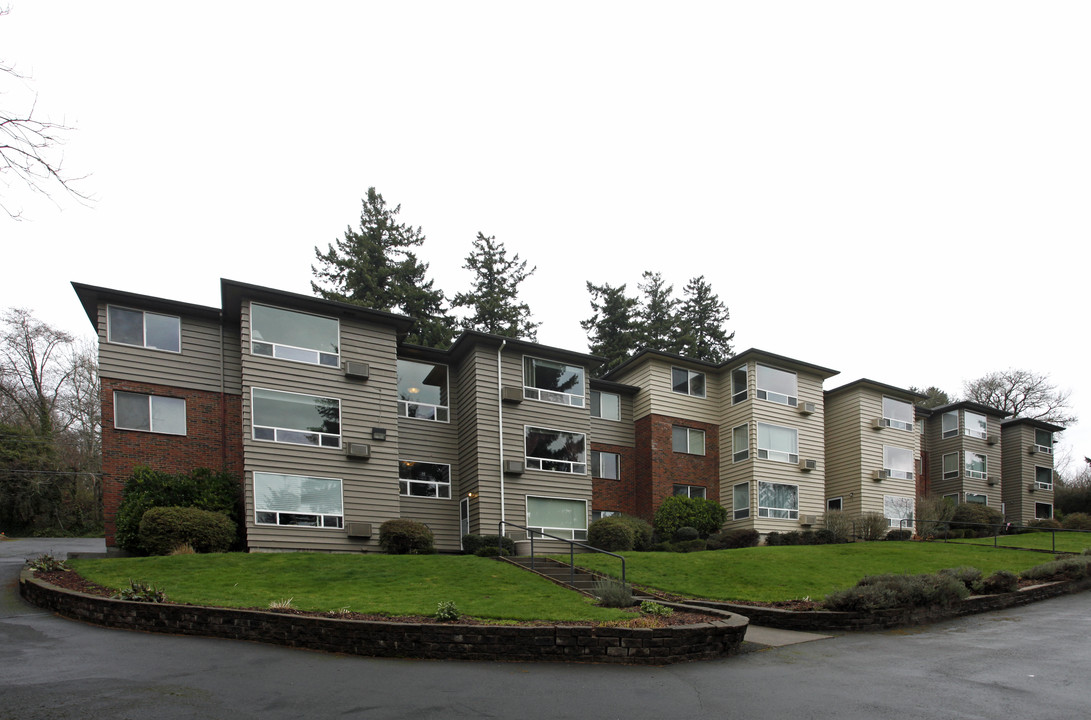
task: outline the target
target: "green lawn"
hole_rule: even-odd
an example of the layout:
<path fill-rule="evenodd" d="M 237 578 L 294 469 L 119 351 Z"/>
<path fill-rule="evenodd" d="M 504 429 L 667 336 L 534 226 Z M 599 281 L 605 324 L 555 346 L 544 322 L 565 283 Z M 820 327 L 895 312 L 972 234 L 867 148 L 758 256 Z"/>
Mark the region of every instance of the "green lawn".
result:
<path fill-rule="evenodd" d="M 162 557 L 71 560 L 69 565 L 90 581 L 112 588 L 125 587 L 131 579 L 154 583 L 166 592 L 172 602 L 231 607 L 268 607 L 269 602 L 291 598 L 294 608 L 310 611 L 329 611 L 347 607 L 356 612 L 395 615 L 432 615 L 440 601 L 453 601 L 464 615 L 504 620 L 605 621 L 633 617 L 622 611 L 594 606 L 589 598 L 569 591 L 518 568 L 489 559 L 470 556 L 439 556 L 338 555 L 299 553 L 267 554 L 232 553 Z"/>
<path fill-rule="evenodd" d="M 987 575 L 1001 568 L 1017 572 L 1049 560 L 1040 554 L 962 544 L 882 541 L 877 542 L 814 546 L 762 547 L 690 553 L 623 553 L 627 561 L 626 576 L 630 582 L 692 597 L 742 601 L 775 601 L 808 598 L 818 601 L 834 590 L 852 586 L 865 575 L 892 573 L 920 574 L 960 566 L 974 566 Z M 620 572 L 618 559 L 603 555 L 583 554 L 576 559 L 578 565 L 616 575 Z"/>
<path fill-rule="evenodd" d="M 1000 535 L 996 541 L 1000 547 L 1027 548 L 1042 550 L 1053 550 L 1053 533 L 1047 532 L 1036 532 L 1013 535 Z M 1056 536 L 1056 552 L 1082 553 L 1085 548 L 1091 548 L 1091 532 L 1057 531 Z M 992 536 L 985 538 L 951 540 L 948 544 L 957 543 L 993 546 L 994 540 Z"/>

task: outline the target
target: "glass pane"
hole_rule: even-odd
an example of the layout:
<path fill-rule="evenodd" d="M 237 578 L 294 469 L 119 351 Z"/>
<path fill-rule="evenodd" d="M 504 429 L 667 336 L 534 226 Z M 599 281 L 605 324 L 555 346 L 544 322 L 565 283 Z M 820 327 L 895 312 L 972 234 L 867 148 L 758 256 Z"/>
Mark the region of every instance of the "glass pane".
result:
<path fill-rule="evenodd" d="M 958 420 L 957 411 L 951 411 L 943 414 L 941 420 L 943 435 L 952 432 L 957 432 L 958 428 Z"/>
<path fill-rule="evenodd" d="M 177 352 L 180 352 L 180 321 L 178 317 L 168 316 L 151 313 L 145 313 L 145 343 L 146 347 Z"/>
<path fill-rule="evenodd" d="M 770 451 L 792 454 L 797 454 L 797 430 L 793 428 L 786 428 L 758 422 L 758 448 Z"/>
<path fill-rule="evenodd" d="M 746 399 L 747 385 L 747 372 L 745 367 L 736 369 L 732 373 L 732 384 L 733 402 L 739 402 Z"/>
<path fill-rule="evenodd" d="M 440 483 L 450 483 L 450 465 L 444 464 L 409 461 L 399 461 L 399 478 Z"/>
<path fill-rule="evenodd" d="M 277 511 L 295 513 L 342 514 L 341 483 L 340 479 L 332 479 L 269 473 L 254 473 L 255 505 L 259 511 Z"/>
<path fill-rule="evenodd" d="M 1040 467 L 1035 467 L 1036 477 L 1036 482 L 1041 484 L 1052 485 L 1052 471 L 1050 468 Z"/>
<path fill-rule="evenodd" d="M 398 399 L 405 401 L 447 407 L 448 401 L 447 366 L 406 360 L 397 360 L 398 384 Z M 434 411 L 429 410 L 427 414 L 430 419 L 434 419 Z M 409 417 L 423 417 L 423 415 L 411 413 Z"/>
<path fill-rule="evenodd" d="M 253 392 L 253 423 L 257 425 L 327 433 L 340 435 L 339 410 L 339 401 L 335 399 L 310 396 L 255 388 Z"/>
<path fill-rule="evenodd" d="M 913 518 L 915 502 L 914 498 L 897 496 L 884 496 L 884 516 L 889 519 L 896 520 L 910 520 Z"/>
<path fill-rule="evenodd" d="M 584 369 L 580 366 L 567 365 L 563 363 L 527 357 L 525 360 L 524 379 L 526 386 L 551 391 L 582 396 L 585 394 L 584 383 Z"/>
<path fill-rule="evenodd" d="M 945 474 L 949 472 L 958 472 L 958 461 L 957 454 L 952 453 L 943 456 L 943 470 Z"/>
<path fill-rule="evenodd" d="M 965 419 L 966 432 L 978 436 L 984 436 L 987 432 L 987 420 L 985 416 L 969 412 L 965 412 Z"/>
<path fill-rule="evenodd" d="M 184 435 L 186 434 L 186 407 L 184 399 L 151 396 L 152 428 L 154 432 Z"/>
<path fill-rule="evenodd" d="M 527 505 L 527 525 L 531 527 L 550 528 L 586 529 L 586 501 L 552 498 L 527 497 L 526 499 Z"/>
<path fill-rule="evenodd" d="M 110 307 L 108 313 L 108 333 L 110 342 L 121 343 L 144 346 L 143 312 L 115 307 Z"/>
<path fill-rule="evenodd" d="M 151 431 L 149 404 L 149 396 L 129 393 L 117 392 L 115 396 L 115 428 Z"/>
<path fill-rule="evenodd" d="M 674 452 L 688 452 L 688 429 L 680 426 L 672 426 L 672 448 Z"/>
<path fill-rule="evenodd" d="M 749 484 L 740 484 L 733 487 L 733 509 L 738 510 L 749 507 Z"/>
<path fill-rule="evenodd" d="M 1039 446 L 1048 447 L 1052 447 L 1052 433 L 1041 429 L 1035 429 L 1035 444 Z"/>
<path fill-rule="evenodd" d="M 620 420 L 620 396 L 612 393 L 600 393 L 600 398 L 599 417 L 611 420 Z"/>
<path fill-rule="evenodd" d="M 338 354 L 338 339 L 339 325 L 337 319 L 324 317 L 256 304 L 251 304 L 252 338 L 255 340 L 334 354 Z M 313 357 L 306 362 L 317 362 Z"/>
<path fill-rule="evenodd" d="M 689 429 L 689 450 L 690 454 L 705 455 L 705 434 L 702 430 Z"/>
<path fill-rule="evenodd" d="M 674 392 L 685 394 L 688 394 L 689 390 L 688 373 L 686 370 L 678 368 L 672 368 L 672 388 Z"/>
<path fill-rule="evenodd" d="M 590 394 L 591 398 L 591 417 L 601 417 L 601 393 L 598 391 L 592 390 Z"/>
<path fill-rule="evenodd" d="M 531 457 L 552 460 L 561 460 L 580 463 L 586 463 L 585 446 L 585 435 L 581 433 L 575 433 L 528 427 L 526 433 L 525 441 L 526 447 L 526 456 Z M 568 470 L 567 465 L 563 469 Z"/>
<path fill-rule="evenodd" d="M 615 480 L 619 478 L 620 455 L 613 453 L 601 453 L 602 478 Z"/>
<path fill-rule="evenodd" d="M 908 449 L 889 446 L 884 446 L 884 468 L 890 470 L 902 472 L 912 472 L 914 468 L 913 452 Z"/>
<path fill-rule="evenodd" d="M 737 455 L 748 450 L 748 425 L 742 425 L 733 429 L 733 453 Z"/>
<path fill-rule="evenodd" d="M 690 372 L 689 390 L 691 395 L 701 397 L 705 397 L 705 375 L 702 373 Z"/>
<path fill-rule="evenodd" d="M 757 365 L 756 372 L 756 383 L 758 388 L 792 397 L 797 396 L 797 376 L 793 373 L 762 365 Z"/>
<path fill-rule="evenodd" d="M 886 418 L 900 421 L 912 425 L 915 420 L 914 411 L 912 405 L 906 402 L 887 397 L 883 397 L 883 417 Z"/>

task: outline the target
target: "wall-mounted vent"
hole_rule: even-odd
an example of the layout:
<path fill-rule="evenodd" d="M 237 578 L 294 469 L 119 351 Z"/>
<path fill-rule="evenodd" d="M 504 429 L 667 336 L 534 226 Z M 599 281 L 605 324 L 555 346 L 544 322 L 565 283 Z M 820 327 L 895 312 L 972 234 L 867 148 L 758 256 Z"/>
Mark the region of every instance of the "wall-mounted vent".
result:
<path fill-rule="evenodd" d="M 525 469 L 524 462 L 520 460 L 505 460 L 504 465 L 504 472 L 507 474 L 513 474 L 517 475 L 523 473 Z"/>
<path fill-rule="evenodd" d="M 369 379 L 370 369 L 369 363 L 358 361 L 346 361 L 344 365 L 344 375 L 349 378 L 364 380 Z"/>
<path fill-rule="evenodd" d="M 817 408 L 816 403 L 812 402 L 800 402 L 798 405 L 798 410 L 799 414 L 804 416 L 813 414 Z"/>
<path fill-rule="evenodd" d="M 809 472 L 817 469 L 817 460 L 813 459 L 802 459 L 799 463 L 799 469 L 804 472 Z"/>
<path fill-rule="evenodd" d="M 506 386 L 502 388 L 501 394 L 501 398 L 504 402 L 519 403 L 523 400 L 523 390 L 521 387 L 513 386 Z"/>
<path fill-rule="evenodd" d="M 346 446 L 345 453 L 347 457 L 358 459 L 367 459 L 371 457 L 371 447 L 369 444 L 359 443 L 348 443 Z"/>
<path fill-rule="evenodd" d="M 346 524 L 347 535 L 350 537 L 359 538 L 368 538 L 372 537 L 372 523 L 366 522 L 351 522 Z"/>

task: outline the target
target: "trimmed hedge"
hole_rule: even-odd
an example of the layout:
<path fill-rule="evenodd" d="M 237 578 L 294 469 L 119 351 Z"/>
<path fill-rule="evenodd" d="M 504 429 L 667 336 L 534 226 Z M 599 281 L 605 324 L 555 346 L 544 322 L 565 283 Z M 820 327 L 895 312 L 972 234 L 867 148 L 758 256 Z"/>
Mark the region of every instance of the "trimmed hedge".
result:
<path fill-rule="evenodd" d="M 953 529 L 964 529 L 973 534 L 968 537 L 979 536 L 984 537 L 993 535 L 993 526 L 1003 525 L 1003 516 L 999 511 L 991 507 L 976 503 L 960 503 L 956 508 L 949 526 Z"/>
<path fill-rule="evenodd" d="M 757 530 L 746 528 L 740 528 L 714 534 L 707 539 L 707 548 L 711 550 L 745 548 L 757 546 L 760 542 L 760 535 Z"/>
<path fill-rule="evenodd" d="M 596 548 L 610 552 L 623 552 L 633 550 L 636 540 L 635 532 L 629 524 L 622 521 L 616 521 L 613 516 L 602 518 L 591 523 L 588 530 L 588 544 Z"/>
<path fill-rule="evenodd" d="M 654 518 L 654 528 L 660 538 L 672 538 L 678 529 L 687 526 L 698 530 L 700 537 L 704 538 L 719 531 L 727 518 L 727 511 L 719 503 L 708 499 L 679 496 L 672 496 L 665 499 L 656 512 Z"/>
<path fill-rule="evenodd" d="M 1081 512 L 1073 512 L 1065 515 L 1061 523 L 1063 528 L 1068 529 L 1086 531 L 1091 531 L 1091 515 Z"/>
<path fill-rule="evenodd" d="M 222 512 L 208 511 L 190 507 L 153 507 L 145 512 L 139 525 L 139 546 L 142 551 L 150 555 L 167 555 L 180 545 L 188 544 L 198 553 L 226 552 L 235 540 L 237 529 L 235 523 Z"/>
<path fill-rule="evenodd" d="M 432 531 L 423 523 L 414 520 L 404 519 L 392 519 L 381 524 L 379 532 L 379 544 L 387 554 L 434 554 L 434 537 Z"/>
<path fill-rule="evenodd" d="M 240 529 L 242 488 L 239 478 L 230 472 L 200 468 L 187 473 L 174 474 L 156 471 L 146 467 L 137 467 L 126 481 L 122 493 L 122 499 L 116 518 L 116 541 L 121 548 L 136 553 L 143 552 L 140 545 L 140 524 L 145 513 L 153 507 L 189 507 L 223 513 Z"/>
<path fill-rule="evenodd" d="M 827 609 L 835 611 L 861 612 L 904 607 L 921 607 L 936 606 L 947 607 L 968 596 L 970 592 L 964 584 L 951 575 L 939 574 L 923 574 L 919 575 L 881 575 L 864 577 L 854 587 L 834 592 L 827 596 L 823 604 Z"/>
<path fill-rule="evenodd" d="M 473 555 L 477 554 L 478 550 L 484 547 L 489 547 L 500 548 L 500 541 L 498 535 L 487 535 L 467 534 L 462 537 L 462 554 Z M 502 541 L 504 550 L 506 550 L 509 555 L 514 554 L 515 547 L 514 542 L 511 538 L 505 536 Z"/>

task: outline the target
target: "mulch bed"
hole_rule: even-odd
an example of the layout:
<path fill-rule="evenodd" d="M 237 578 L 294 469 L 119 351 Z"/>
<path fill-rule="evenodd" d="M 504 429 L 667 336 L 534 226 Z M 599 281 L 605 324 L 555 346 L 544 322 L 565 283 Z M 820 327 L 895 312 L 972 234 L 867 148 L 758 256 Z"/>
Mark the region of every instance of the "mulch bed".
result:
<path fill-rule="evenodd" d="M 612 621 L 567 621 L 563 622 L 545 621 L 494 621 L 463 616 L 458 619 L 457 625 L 494 625 L 499 624 L 523 626 L 551 626 L 555 625 L 613 627 L 652 628 L 712 622 L 723 618 L 717 616 L 693 612 L 676 611 L 668 617 L 635 613 L 632 619 Z M 431 623 L 440 624 L 434 618 L 426 616 L 396 616 L 351 612 L 310 612 L 291 609 L 239 608 L 303 616 L 351 620 L 391 622 L 412 624 Z M 72 591 L 104 597 L 115 597 L 115 591 L 87 580 L 74 571 L 36 571 L 35 577 L 49 583 Z"/>

